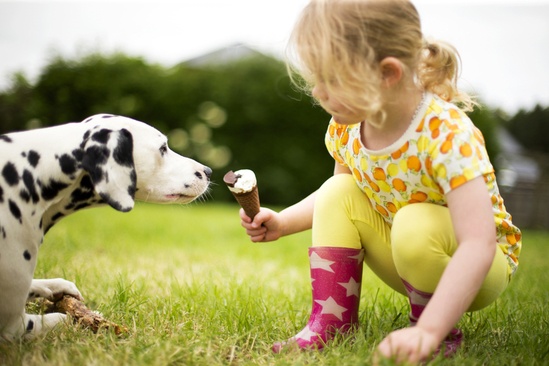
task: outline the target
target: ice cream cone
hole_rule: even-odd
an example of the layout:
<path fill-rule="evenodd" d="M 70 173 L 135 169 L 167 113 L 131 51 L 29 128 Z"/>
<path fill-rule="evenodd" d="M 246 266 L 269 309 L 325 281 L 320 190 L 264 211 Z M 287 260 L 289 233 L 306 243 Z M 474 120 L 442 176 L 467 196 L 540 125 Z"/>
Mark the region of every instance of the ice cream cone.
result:
<path fill-rule="evenodd" d="M 254 173 L 249 170 L 240 170 L 236 172 L 230 171 L 222 178 L 239 204 L 244 210 L 247 216 L 253 219 L 260 209 L 260 203 L 257 184 Z"/>
<path fill-rule="evenodd" d="M 258 212 L 259 213 L 260 208 L 260 204 L 257 185 L 252 188 L 251 192 L 237 193 L 232 192 L 233 196 L 235 197 L 239 204 L 244 210 L 247 216 L 249 216 L 252 220 Z"/>

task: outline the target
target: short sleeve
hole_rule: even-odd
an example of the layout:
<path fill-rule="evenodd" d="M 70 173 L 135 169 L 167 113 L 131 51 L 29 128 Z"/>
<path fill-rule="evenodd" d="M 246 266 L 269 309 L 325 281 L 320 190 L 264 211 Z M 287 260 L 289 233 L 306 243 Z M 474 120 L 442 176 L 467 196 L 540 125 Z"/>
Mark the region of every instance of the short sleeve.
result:
<path fill-rule="evenodd" d="M 431 152 L 433 172 L 435 180 L 442 189 L 445 194 L 454 189 L 475 178 L 493 173 L 494 169 L 489 159 L 485 146 L 484 139 L 481 132 L 468 120 L 455 124 L 446 120 L 447 127 L 432 148 Z"/>
<path fill-rule="evenodd" d="M 337 163 L 348 168 L 348 164 L 344 160 L 346 146 L 348 142 L 349 138 L 349 134 L 346 126 L 341 125 L 337 123 L 332 119 L 329 124 L 325 137 L 325 144 L 328 151 Z"/>

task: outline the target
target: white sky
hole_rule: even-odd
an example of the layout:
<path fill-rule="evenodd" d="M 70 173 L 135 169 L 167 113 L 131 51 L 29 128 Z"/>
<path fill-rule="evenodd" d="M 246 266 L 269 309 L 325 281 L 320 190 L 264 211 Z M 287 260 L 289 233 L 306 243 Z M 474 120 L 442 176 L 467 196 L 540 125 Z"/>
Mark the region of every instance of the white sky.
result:
<path fill-rule="evenodd" d="M 244 43 L 261 51 L 274 54 L 282 54 L 293 23 L 308 0 L 230 0 L 128 1 L 116 0 L 106 1 L 68 0 L 62 1 L 40 0 L 0 0 L 0 89 L 8 85 L 10 73 L 21 70 L 29 77 L 34 78 L 55 54 L 73 57 L 92 51 L 121 51 L 133 56 L 144 56 L 148 61 L 170 66 L 213 50 L 238 43 Z M 490 107 L 499 107 L 513 114 L 520 108 L 531 108 L 537 103 L 549 107 L 549 0 L 460 0 L 416 0 L 416 5 L 422 18 L 424 34 L 451 42 L 460 51 L 463 64 L 462 85 L 480 96 Z"/>

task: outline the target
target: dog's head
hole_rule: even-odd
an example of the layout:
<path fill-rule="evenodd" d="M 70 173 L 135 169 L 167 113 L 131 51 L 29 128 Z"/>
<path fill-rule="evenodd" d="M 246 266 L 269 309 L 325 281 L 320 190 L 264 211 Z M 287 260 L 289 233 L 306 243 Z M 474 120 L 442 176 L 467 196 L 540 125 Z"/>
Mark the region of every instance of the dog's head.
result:
<path fill-rule="evenodd" d="M 191 159 L 182 156 L 169 149 L 166 136 L 147 124 L 125 117 L 102 114 L 90 117 L 82 122 L 90 125 L 83 143 L 82 167 L 89 173 L 96 192 L 110 205 L 120 211 L 128 211 L 132 209 L 136 200 L 158 203 L 189 203 L 207 191 L 210 181 L 211 169 Z"/>

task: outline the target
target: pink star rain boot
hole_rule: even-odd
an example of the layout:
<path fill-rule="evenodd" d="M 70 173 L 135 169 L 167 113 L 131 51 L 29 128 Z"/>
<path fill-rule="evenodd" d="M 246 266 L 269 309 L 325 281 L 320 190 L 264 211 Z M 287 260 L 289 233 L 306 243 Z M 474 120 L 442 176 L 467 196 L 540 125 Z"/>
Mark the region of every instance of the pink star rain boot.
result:
<path fill-rule="evenodd" d="M 333 247 L 311 247 L 309 250 L 310 268 L 312 283 L 312 311 L 308 322 L 304 329 L 293 337 L 284 342 L 276 342 L 272 348 L 273 352 L 278 353 L 286 347 L 298 347 L 302 349 L 322 349 L 329 340 L 337 333 L 344 333 L 349 331 L 358 324 L 358 312 L 360 299 L 364 252 L 360 249 Z"/>
<path fill-rule="evenodd" d="M 414 326 L 417 322 L 429 300 L 432 296 L 432 294 L 426 293 L 416 289 L 406 281 L 402 280 L 406 289 L 410 303 L 411 311 L 409 316 L 411 325 Z M 442 348 L 444 349 L 444 357 L 451 357 L 457 352 L 461 345 L 463 337 L 462 333 L 458 328 L 453 328 L 438 349 L 434 352 L 434 356 L 438 355 Z"/>

